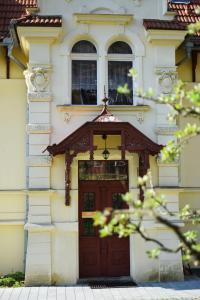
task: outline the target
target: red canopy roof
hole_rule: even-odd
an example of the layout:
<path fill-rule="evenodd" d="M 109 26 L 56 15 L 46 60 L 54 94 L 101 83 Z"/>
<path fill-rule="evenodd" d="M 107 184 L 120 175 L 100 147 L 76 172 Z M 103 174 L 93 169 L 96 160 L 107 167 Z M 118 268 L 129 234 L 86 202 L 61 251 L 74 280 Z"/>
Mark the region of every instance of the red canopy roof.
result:
<path fill-rule="evenodd" d="M 140 131 L 128 122 L 123 122 L 120 120 L 110 112 L 108 111 L 107 104 L 108 98 L 103 99 L 104 105 L 102 112 L 91 122 L 87 122 L 80 127 L 58 144 L 54 144 L 47 147 L 48 152 L 54 156 L 61 154 L 65 154 L 66 152 L 73 151 L 77 154 L 77 153 L 89 151 L 93 152 L 97 148 L 93 143 L 93 135 L 121 135 L 122 143 L 119 149 L 123 151 L 128 150 L 126 151 L 134 152 L 138 153 L 145 152 L 152 155 L 155 155 L 159 153 L 163 146 L 157 144 L 150 139 L 146 136 Z"/>

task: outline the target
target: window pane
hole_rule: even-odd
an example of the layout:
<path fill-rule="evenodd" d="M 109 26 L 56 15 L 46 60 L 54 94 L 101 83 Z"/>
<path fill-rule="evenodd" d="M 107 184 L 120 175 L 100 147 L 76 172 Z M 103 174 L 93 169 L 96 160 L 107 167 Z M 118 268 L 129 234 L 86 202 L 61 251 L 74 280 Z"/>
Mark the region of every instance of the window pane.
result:
<path fill-rule="evenodd" d="M 124 201 L 123 203 L 122 194 L 120 193 L 112 193 L 112 205 L 113 209 L 122 209 L 123 207 Z"/>
<path fill-rule="evenodd" d="M 132 54 L 132 50 L 128 44 L 124 42 L 118 41 L 114 43 L 109 47 L 108 52 L 108 54 Z"/>
<path fill-rule="evenodd" d="M 132 62 L 127 62 L 109 61 L 108 64 L 108 79 L 109 99 L 109 104 L 112 105 L 132 105 L 133 103 L 133 86 L 132 77 L 128 76 L 129 71 L 132 67 Z M 117 93 L 117 89 L 118 87 L 123 85 L 127 82 L 130 92 L 130 94 L 126 95 Z"/>
<path fill-rule="evenodd" d="M 93 223 L 93 219 L 83 219 L 83 235 L 86 236 L 95 236 L 95 229 Z"/>
<path fill-rule="evenodd" d="M 89 61 L 75 60 L 77 61 L 72 61 L 72 104 L 96 104 L 97 102 L 97 62 L 95 61 Z"/>
<path fill-rule="evenodd" d="M 95 209 L 95 194 L 92 192 L 86 192 L 84 193 L 83 204 L 83 211 L 94 211 Z"/>
<path fill-rule="evenodd" d="M 91 42 L 84 40 L 82 41 L 80 41 L 75 44 L 72 49 L 72 53 L 95 53 L 97 52 L 95 47 Z"/>
<path fill-rule="evenodd" d="M 126 161 L 103 161 L 97 160 L 99 161 L 79 161 L 79 180 L 114 180 L 127 181 L 128 179 L 128 162 Z"/>

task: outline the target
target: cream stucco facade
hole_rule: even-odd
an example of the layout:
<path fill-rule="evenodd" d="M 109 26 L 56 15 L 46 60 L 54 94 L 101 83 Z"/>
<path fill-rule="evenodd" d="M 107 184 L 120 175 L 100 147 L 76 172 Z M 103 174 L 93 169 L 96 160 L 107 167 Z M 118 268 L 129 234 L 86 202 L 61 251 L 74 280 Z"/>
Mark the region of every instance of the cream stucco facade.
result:
<path fill-rule="evenodd" d="M 11 66 L 10 79 L 5 79 L 6 62 L 0 51 L 0 120 L 1 124 L 0 131 L 0 238 L 3 246 L 0 250 L 0 274 L 17 271 L 25 271 L 26 285 L 51 284 L 61 285 L 75 284 L 79 278 L 79 273 L 78 178 L 78 160 L 89 160 L 89 153 L 78 154 L 72 164 L 70 200 L 70 206 L 65 206 L 65 164 L 64 155 L 59 155 L 53 158 L 44 151 L 48 145 L 58 143 L 86 122 L 94 119 L 102 109 L 101 100 L 104 96 L 104 87 L 108 87 L 107 76 L 108 48 L 114 41 L 124 41 L 131 47 L 133 55 L 129 57 L 138 73 L 134 86 L 135 91 L 138 87 L 145 89 L 151 87 L 158 93 L 162 92 L 170 93 L 173 83 L 178 76 L 187 82 L 191 81 L 190 71 L 190 62 L 177 68 L 176 63 L 180 54 L 176 50 L 185 38 L 186 31 L 175 31 L 145 30 L 142 24 L 142 19 L 149 17 L 156 19 L 169 19 L 173 17 L 165 13 L 165 0 L 124 0 L 122 5 L 121 0 L 97 0 L 93 1 L 71 0 L 48 1 L 40 0 L 40 15 L 63 15 L 63 27 L 33 27 L 20 26 L 16 28 L 20 43 L 20 49 L 16 49 L 16 56 L 28 66 L 24 73 L 12 61 Z M 200 188 L 198 172 L 199 168 L 198 151 L 199 142 L 197 138 L 186 148 L 180 161 L 172 164 L 163 164 L 154 157 L 149 158 L 154 187 L 157 191 L 166 195 L 170 209 L 177 211 L 187 203 L 196 208 L 200 208 L 199 200 Z M 164 145 L 171 139 L 179 124 L 169 124 L 167 119 L 168 107 L 139 98 L 135 95 L 133 99 L 133 105 L 113 106 L 109 109 L 123 121 L 129 122 L 156 143 Z M 97 105 L 72 105 L 71 98 L 72 47 L 79 40 L 90 40 L 97 48 Z M 146 251 L 153 245 L 145 243 L 138 235 L 130 236 L 130 274 L 135 281 L 176 280 L 183 280 L 183 274 L 181 254 L 162 254 L 156 262 L 147 258 Z M 169 246 L 175 246 L 179 243 L 177 237 L 167 229 L 148 219 L 146 225 L 150 234 L 159 238 Z M 126 158 L 129 162 L 129 190 L 134 195 L 138 195 L 137 178 L 138 158 L 136 154 L 126 153 Z M 117 147 L 120 142 L 119 137 L 111 137 L 108 142 L 111 154 L 109 159 L 120 160 L 120 152 Z M 94 160 L 102 160 L 102 141 L 96 137 L 95 143 L 99 148 L 94 153 Z M 165 85 L 165 78 L 170 79 L 170 85 Z"/>

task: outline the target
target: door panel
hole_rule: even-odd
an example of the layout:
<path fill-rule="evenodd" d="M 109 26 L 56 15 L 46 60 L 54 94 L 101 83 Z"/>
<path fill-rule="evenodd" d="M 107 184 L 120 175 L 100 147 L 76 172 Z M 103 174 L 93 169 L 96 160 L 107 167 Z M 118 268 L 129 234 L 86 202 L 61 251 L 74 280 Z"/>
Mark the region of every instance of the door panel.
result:
<path fill-rule="evenodd" d="M 79 200 L 79 261 L 80 277 L 85 277 L 100 276 L 100 250 L 99 252 L 100 244 L 100 240 L 99 240 L 97 228 L 94 228 L 92 218 L 87 218 L 87 213 L 95 212 L 97 209 L 97 204 L 99 201 L 99 192 L 98 188 L 94 186 L 89 186 L 83 185 L 80 187 Z M 99 271 L 99 273 L 96 272 Z"/>
<path fill-rule="evenodd" d="M 119 238 L 115 236 L 104 238 L 100 238 L 99 235 L 98 228 L 94 228 L 92 224 L 92 218 L 86 217 L 97 210 L 101 211 L 106 207 L 112 207 L 116 209 L 126 208 L 126 204 L 122 200 L 121 195 L 127 191 L 127 183 L 116 181 L 88 181 L 79 183 L 79 259 L 80 277 L 120 276 L 126 276 L 130 275 L 129 238 Z"/>
<path fill-rule="evenodd" d="M 109 237 L 108 240 L 108 254 L 107 258 L 108 272 L 107 276 L 128 276 L 130 273 L 129 252 L 129 238 L 128 238 Z"/>

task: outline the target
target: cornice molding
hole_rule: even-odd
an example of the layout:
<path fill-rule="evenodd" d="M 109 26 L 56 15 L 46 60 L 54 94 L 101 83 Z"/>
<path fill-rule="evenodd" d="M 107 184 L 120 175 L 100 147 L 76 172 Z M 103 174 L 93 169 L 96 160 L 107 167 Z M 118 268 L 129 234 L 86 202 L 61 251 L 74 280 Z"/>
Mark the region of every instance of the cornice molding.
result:
<path fill-rule="evenodd" d="M 29 54 L 29 48 L 31 43 L 45 44 L 49 44 L 49 45 L 57 41 L 61 40 L 63 29 L 62 31 L 62 27 L 37 27 L 35 26 L 31 27 L 19 26 L 21 27 L 17 27 L 17 31 L 21 46 L 27 56 L 28 52 Z"/>
<path fill-rule="evenodd" d="M 74 17 L 77 23 L 86 24 L 101 24 L 120 25 L 127 25 L 133 21 L 133 15 L 123 14 L 100 14 L 80 13 L 76 13 L 75 12 Z"/>
<path fill-rule="evenodd" d="M 148 42 L 155 46 L 173 46 L 177 48 L 184 40 L 187 33 L 187 31 L 179 30 L 165 30 L 151 29 L 146 31 L 146 38 Z"/>

